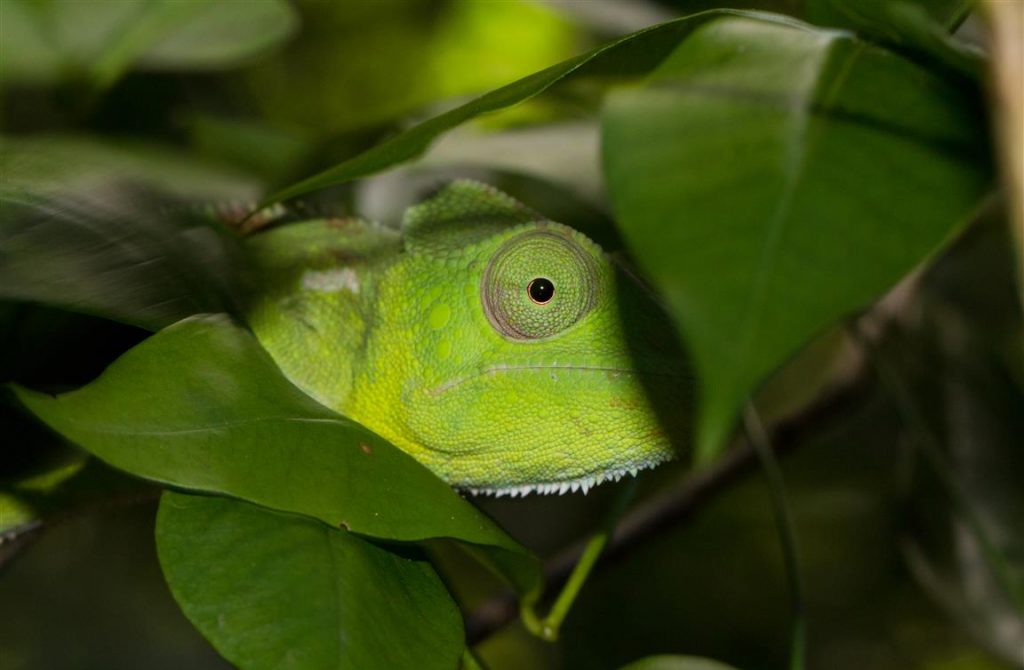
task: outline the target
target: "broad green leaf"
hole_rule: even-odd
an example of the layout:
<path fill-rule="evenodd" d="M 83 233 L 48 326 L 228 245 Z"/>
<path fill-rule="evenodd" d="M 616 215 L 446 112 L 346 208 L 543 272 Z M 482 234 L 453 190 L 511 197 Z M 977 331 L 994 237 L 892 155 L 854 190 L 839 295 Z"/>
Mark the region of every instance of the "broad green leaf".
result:
<path fill-rule="evenodd" d="M 307 515 L 366 536 L 404 541 L 449 537 L 475 545 L 521 592 L 533 589 L 538 579 L 536 559 L 417 461 L 372 432 L 321 405 L 288 382 L 253 336 L 221 315 L 189 318 L 164 330 L 122 356 L 95 382 L 77 391 L 55 397 L 23 389 L 15 389 L 25 405 L 53 429 L 110 464 L 135 475 L 185 489 L 230 495 L 275 509 Z"/>
<path fill-rule="evenodd" d="M 644 86 L 615 93 L 603 112 L 603 160 L 611 201 L 629 246 L 665 296 L 695 360 L 701 387 L 697 442 L 699 461 L 713 457 L 725 442 L 739 407 L 764 377 L 813 336 L 840 317 L 865 305 L 936 251 L 962 227 L 989 185 L 984 120 L 975 106 L 977 91 L 958 87 L 888 51 L 861 42 L 847 34 L 733 16 L 704 25 L 679 46 Z"/>
<path fill-rule="evenodd" d="M 619 670 L 737 670 L 733 667 L 707 658 L 691 656 L 665 655 L 646 657 L 624 666 Z"/>
<path fill-rule="evenodd" d="M 4 139 L 0 156 L 0 170 L 5 175 L 0 190 L 0 299 L 38 302 L 129 323 L 155 330 L 198 312 L 234 311 L 240 290 L 237 238 L 200 208 L 178 199 L 187 194 L 196 199 L 242 197 L 253 192 L 251 184 L 173 153 L 145 148 L 116 147 L 76 138 Z"/>
<path fill-rule="evenodd" d="M 601 76 L 611 79 L 645 74 L 653 68 L 690 32 L 707 21 L 725 15 L 746 15 L 734 10 L 717 10 L 702 13 L 662 24 L 634 33 L 589 52 L 562 62 L 486 94 L 468 103 L 426 121 L 373 147 L 369 150 L 307 179 L 279 191 L 265 200 L 264 206 L 326 187 L 346 182 L 378 172 L 421 155 L 438 136 L 485 113 L 498 111 L 529 99 L 570 78 Z"/>
<path fill-rule="evenodd" d="M 236 65 L 281 42 L 297 27 L 295 12 L 283 0 L 251 0 L 225 3 L 212 0 L 151 0 L 147 1 L 61 0 L 38 2 L 31 0 L 4 0 L 0 9 L 0 81 L 34 84 L 51 84 L 65 77 L 86 74 L 99 86 L 108 86 L 133 66 L 151 69 L 218 69 Z"/>
<path fill-rule="evenodd" d="M 336 530 L 310 519 L 273 512 L 233 500 L 167 492 L 161 500 L 156 531 L 158 554 L 168 585 L 185 614 L 223 656 L 242 670 L 417 668 L 447 670 L 455 668 L 464 646 L 461 615 L 435 571 L 426 560 L 397 554 L 344 531 Z"/>

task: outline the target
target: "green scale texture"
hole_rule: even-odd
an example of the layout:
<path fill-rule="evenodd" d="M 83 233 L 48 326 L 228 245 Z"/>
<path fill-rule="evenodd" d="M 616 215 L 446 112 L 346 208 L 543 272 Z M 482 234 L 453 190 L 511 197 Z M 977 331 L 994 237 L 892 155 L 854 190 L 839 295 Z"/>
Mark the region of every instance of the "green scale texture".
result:
<path fill-rule="evenodd" d="M 254 332 L 292 381 L 323 403 L 360 422 L 407 451 L 453 485 L 478 492 L 513 494 L 575 490 L 664 462 L 680 452 L 690 425 L 690 383 L 667 318 L 647 291 L 582 233 L 543 217 L 496 190 L 474 182 L 458 181 L 406 213 L 401 233 L 358 221 L 312 221 L 267 231 L 250 239 L 264 287 L 248 314 Z M 539 302 L 530 295 L 530 284 L 544 278 L 555 288 Z"/>

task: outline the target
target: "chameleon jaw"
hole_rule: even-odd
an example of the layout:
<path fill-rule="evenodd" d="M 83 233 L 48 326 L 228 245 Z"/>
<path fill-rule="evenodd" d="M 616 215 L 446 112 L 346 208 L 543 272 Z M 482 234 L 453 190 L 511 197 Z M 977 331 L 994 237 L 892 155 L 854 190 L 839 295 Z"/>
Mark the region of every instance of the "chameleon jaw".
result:
<path fill-rule="evenodd" d="M 499 498 L 504 496 L 515 497 L 524 497 L 532 493 L 547 495 L 573 493 L 580 491 L 585 494 L 592 488 L 602 483 L 613 481 L 617 482 L 627 475 L 634 476 L 640 471 L 653 468 L 667 461 L 671 457 L 666 456 L 645 464 L 628 466 L 607 471 L 594 473 L 580 478 L 553 482 L 546 482 L 506 487 L 473 487 L 455 486 L 462 491 L 476 496 L 481 495 L 493 496 Z"/>

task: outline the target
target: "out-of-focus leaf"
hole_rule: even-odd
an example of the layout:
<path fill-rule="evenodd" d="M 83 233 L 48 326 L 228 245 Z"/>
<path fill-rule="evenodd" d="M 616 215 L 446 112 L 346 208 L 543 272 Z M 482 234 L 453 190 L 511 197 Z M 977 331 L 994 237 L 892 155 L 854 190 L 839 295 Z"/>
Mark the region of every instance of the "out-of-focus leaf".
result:
<path fill-rule="evenodd" d="M 599 157 L 599 131 L 595 121 L 583 122 L 576 121 L 500 131 L 483 132 L 472 126 L 466 126 L 454 131 L 438 141 L 417 165 L 428 168 L 456 166 L 470 166 L 525 174 L 569 187 L 595 204 L 602 202 L 603 190 Z"/>
<path fill-rule="evenodd" d="M 849 28 L 868 38 L 943 66 L 961 74 L 976 79 L 980 78 L 984 65 L 984 57 L 981 52 L 959 41 L 950 35 L 950 29 L 964 18 L 973 3 L 968 0 L 861 0 L 854 2 L 843 0 L 809 0 L 803 5 L 807 19 L 822 25 Z"/>
<path fill-rule="evenodd" d="M 29 505 L 15 496 L 0 490 L 0 544 L 4 541 L 9 534 L 17 533 L 18 529 L 30 524 L 37 520 L 37 516 Z"/>
<path fill-rule="evenodd" d="M 239 274 L 236 239 L 225 227 L 216 225 L 196 209 L 127 188 L 122 183 L 85 195 L 40 199 L 0 193 L 0 289 L 1 299 L 37 302 L 95 315 L 155 330 L 193 314 L 212 311 L 237 312 Z"/>
<path fill-rule="evenodd" d="M 813 23 L 846 28 L 861 29 L 867 26 L 874 26 L 876 30 L 886 30 L 895 31 L 898 26 L 886 26 L 887 20 L 898 6 L 912 6 L 920 9 L 924 16 L 949 29 L 958 24 L 969 12 L 973 3 L 969 0 L 857 0 L 853 2 L 846 0 L 803 0 L 802 7 L 804 17 Z M 898 33 L 892 32 L 893 37 Z"/>
<path fill-rule="evenodd" d="M 85 192 L 119 182 L 137 183 L 169 195 L 194 201 L 253 200 L 261 188 L 260 183 L 239 173 L 208 165 L 191 156 L 156 144 L 102 141 L 90 137 L 74 135 L 36 135 L 32 136 L 0 136 L 0 193 L 43 196 Z"/>
<path fill-rule="evenodd" d="M 619 670 L 737 670 L 733 667 L 707 658 L 690 656 L 662 655 L 642 659 L 624 666 Z"/>
<path fill-rule="evenodd" d="M 12 82 L 50 82 L 58 78 L 61 71 L 62 61 L 60 53 L 48 44 L 43 33 L 44 28 L 37 19 L 36 10 L 31 3 L 20 0 L 0 2 L 0 85 Z"/>
<path fill-rule="evenodd" d="M 110 464 L 141 477 L 192 490 L 226 494 L 275 509 L 307 515 L 363 535 L 406 542 L 447 536 L 474 545 L 521 591 L 531 590 L 538 583 L 537 559 L 411 457 L 368 430 L 322 406 L 288 382 L 253 336 L 222 316 L 190 318 L 162 331 L 118 359 L 98 380 L 80 390 L 56 397 L 17 388 L 17 394 L 29 409 L 55 430 Z"/>
<path fill-rule="evenodd" d="M 35 525 L 39 520 L 42 511 L 33 499 L 49 495 L 80 473 L 87 459 L 84 454 L 79 455 L 58 463 L 43 472 L 34 474 L 20 481 L 7 484 L 0 484 L 0 544 L 9 536 L 18 533 L 20 529 L 28 525 Z"/>
<path fill-rule="evenodd" d="M 445 670 L 455 668 L 464 646 L 461 616 L 435 571 L 426 560 L 398 555 L 347 532 L 336 530 L 310 519 L 278 513 L 228 499 L 165 493 L 160 504 L 156 530 L 158 554 L 167 582 L 183 611 L 224 657 L 243 670 L 280 669 L 417 668 Z"/>
<path fill-rule="evenodd" d="M 171 24 L 169 20 L 152 30 L 159 36 L 142 51 L 136 64 L 141 69 L 177 70 L 182 69 L 218 69 L 237 65 L 282 43 L 298 29 L 298 16 L 289 3 L 283 0 L 247 0 L 243 3 L 219 2 L 215 0 L 191 2 L 188 14 L 175 16 L 177 23 Z M 163 0 L 163 4 L 172 6 L 184 3 Z M 155 7 L 149 11 L 156 14 Z"/>
<path fill-rule="evenodd" d="M 76 450 L 70 453 L 63 452 L 42 470 L 13 481 L 0 482 L 0 567 L 13 557 L 33 532 L 82 508 L 110 502 L 142 499 L 150 493 L 151 488 L 138 480 L 127 477 L 114 471 Z"/>
<path fill-rule="evenodd" d="M 576 27 L 558 8 L 539 3 L 481 3 L 475 0 L 454 0 L 442 10 L 437 32 L 432 38 L 428 56 L 437 99 L 486 90 L 548 66 L 571 55 L 579 49 L 580 36 Z"/>
<path fill-rule="evenodd" d="M 5 0 L 0 6 L 0 81 L 48 84 L 67 76 L 87 74 L 100 86 L 109 85 L 133 66 L 151 69 L 217 69 L 233 66 L 281 42 L 293 32 L 297 24 L 295 12 L 283 0 L 249 0 L 242 2 L 151 0 L 145 2 L 89 0 L 56 0 L 49 2 L 35 2 L 31 0 Z"/>
<path fill-rule="evenodd" d="M 215 311 L 235 312 L 241 284 L 236 236 L 191 202 L 196 199 L 239 196 L 252 192 L 251 185 L 168 152 L 109 147 L 85 140 L 54 138 L 39 140 L 4 140 L 0 169 L 5 177 L 0 189 L 0 299 L 39 302 L 156 330 L 192 314 Z M 190 193 L 189 202 L 178 197 Z"/>
<path fill-rule="evenodd" d="M 285 128 L 256 121 L 245 121 L 204 114 L 194 114 L 187 117 L 187 125 L 192 145 L 200 155 L 224 163 L 235 165 L 271 181 L 278 180 L 284 175 L 290 175 L 311 150 L 313 138 L 299 129 Z"/>
<path fill-rule="evenodd" d="M 558 6 L 540 2 L 480 2 L 476 0 L 381 0 L 372 2 L 304 2 L 300 7 L 303 19 L 302 35 L 270 59 L 244 72 L 247 88 L 256 93 L 253 101 L 260 106 L 265 117 L 333 135 L 355 133 L 383 124 L 388 125 L 450 97 L 479 94 L 565 59 L 592 45 L 587 34 Z M 321 154 L 330 162 L 337 161 L 338 152 Z"/>
<path fill-rule="evenodd" d="M 464 105 L 428 120 L 383 142 L 369 150 L 307 179 L 274 193 L 262 205 L 267 205 L 323 188 L 363 177 L 415 158 L 422 154 L 438 136 L 485 113 L 501 110 L 534 97 L 566 79 L 593 76 L 616 78 L 638 76 L 650 71 L 689 33 L 707 21 L 726 15 L 745 15 L 731 9 L 706 12 L 649 28 L 627 36 L 589 52 L 555 65 L 486 94 Z"/>
<path fill-rule="evenodd" d="M 699 460 L 708 460 L 722 448 L 740 405 L 767 374 L 832 321 L 864 305 L 941 247 L 965 222 L 990 183 L 984 126 L 972 89 L 962 89 L 889 52 L 842 33 L 737 17 L 706 24 L 689 37 L 659 68 L 645 87 L 614 93 L 603 114 L 604 164 L 613 209 L 637 258 L 663 292 L 694 357 L 701 384 L 697 442 Z"/>

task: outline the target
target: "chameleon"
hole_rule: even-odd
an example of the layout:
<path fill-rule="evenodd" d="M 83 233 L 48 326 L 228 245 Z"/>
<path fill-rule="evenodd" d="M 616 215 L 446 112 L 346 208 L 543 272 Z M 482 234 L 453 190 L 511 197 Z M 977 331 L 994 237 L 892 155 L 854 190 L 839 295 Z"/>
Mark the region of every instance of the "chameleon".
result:
<path fill-rule="evenodd" d="M 257 286 L 244 308 L 248 325 L 287 377 L 316 400 L 382 435 L 456 488 L 475 494 L 520 496 L 581 491 L 663 463 L 678 455 L 687 428 L 690 386 L 686 369 L 668 319 L 651 292 L 622 265 L 581 232 L 548 219 L 491 186 L 460 179 L 405 212 L 400 231 L 357 219 L 323 218 L 268 228 L 245 239 Z"/>

